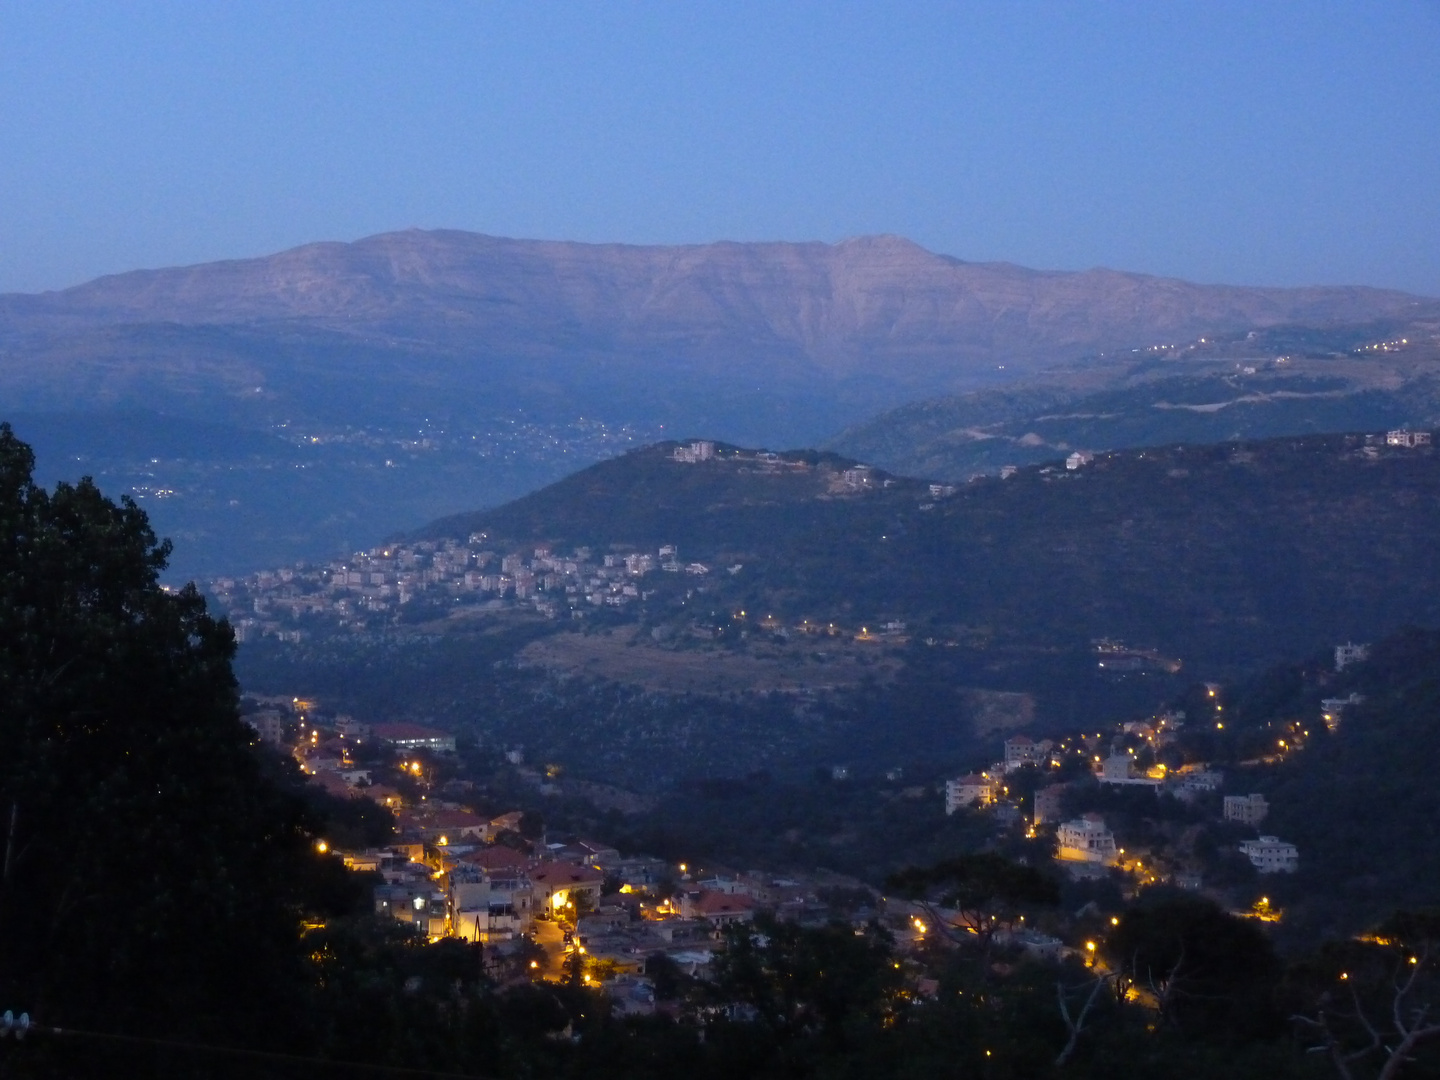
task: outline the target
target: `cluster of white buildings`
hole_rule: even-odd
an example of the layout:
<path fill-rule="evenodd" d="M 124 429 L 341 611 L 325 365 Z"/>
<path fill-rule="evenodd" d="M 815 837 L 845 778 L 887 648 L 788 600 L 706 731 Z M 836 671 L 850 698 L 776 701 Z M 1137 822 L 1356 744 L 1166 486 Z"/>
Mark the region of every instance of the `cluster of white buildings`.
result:
<path fill-rule="evenodd" d="M 294 623 L 323 617 L 345 623 L 392 613 L 422 596 L 495 609 L 528 608 L 552 618 L 602 607 L 622 607 L 647 596 L 642 580 L 654 571 L 705 578 L 713 568 L 700 562 L 682 562 L 674 544 L 654 550 L 596 556 L 584 546 L 564 556 L 543 545 L 526 552 L 499 553 L 488 547 L 485 534 L 472 534 L 467 541 L 423 541 L 372 549 L 327 564 L 263 571 L 243 578 L 220 577 L 209 584 L 219 609 L 226 611 L 239 640 L 266 635 L 298 641 L 304 630 Z"/>

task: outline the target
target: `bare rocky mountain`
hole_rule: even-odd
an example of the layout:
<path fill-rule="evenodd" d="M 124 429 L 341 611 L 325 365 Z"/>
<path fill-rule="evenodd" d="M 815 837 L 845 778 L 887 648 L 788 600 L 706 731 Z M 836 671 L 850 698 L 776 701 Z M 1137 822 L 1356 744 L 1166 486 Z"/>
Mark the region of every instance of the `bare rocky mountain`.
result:
<path fill-rule="evenodd" d="M 970 263 L 932 253 L 900 237 L 883 236 L 824 243 L 720 243 L 700 246 L 654 247 L 512 240 L 454 231 L 405 231 L 344 243 L 316 243 L 267 257 L 114 275 L 56 293 L 0 296 L 0 340 L 6 343 L 0 387 L 7 396 L 70 368 L 26 372 L 32 351 L 91 353 L 101 365 L 120 363 L 127 350 L 115 342 L 115 327 L 164 324 L 222 327 L 272 338 L 321 333 L 393 352 L 443 355 L 437 374 L 469 380 L 498 362 L 539 360 L 562 369 L 618 366 L 668 378 L 760 379 L 773 386 L 795 381 L 864 379 L 890 398 L 975 386 L 1044 366 L 1089 353 L 1277 324 L 1351 322 L 1410 317 L 1436 302 L 1369 288 L 1276 289 L 1205 285 L 1099 269 L 1076 272 L 1038 271 L 1001 263 Z M 188 375 L 222 380 L 233 364 L 208 365 L 198 345 Z"/>

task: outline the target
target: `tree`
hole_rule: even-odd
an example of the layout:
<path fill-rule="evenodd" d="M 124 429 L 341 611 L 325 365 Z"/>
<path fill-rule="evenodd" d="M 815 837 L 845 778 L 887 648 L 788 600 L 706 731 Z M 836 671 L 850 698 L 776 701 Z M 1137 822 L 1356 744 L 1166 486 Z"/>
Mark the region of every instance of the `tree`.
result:
<path fill-rule="evenodd" d="M 1231 915 L 1205 898 L 1171 894 L 1142 902 L 1126 912 L 1104 946 L 1103 955 L 1120 977 L 1122 988 L 1134 991 L 1157 1011 L 1163 1023 L 1187 1035 L 1206 1037 L 1256 1036 L 1272 1032 L 1278 1019 L 1270 1002 L 1279 977 L 1280 966 L 1269 940 L 1256 922 Z"/>
<path fill-rule="evenodd" d="M 987 948 L 996 930 L 1013 926 L 1026 910 L 1057 905 L 1060 897 L 1059 888 L 1053 879 L 1036 869 L 1010 860 L 992 852 L 962 855 L 924 868 L 910 868 L 893 875 L 887 881 L 887 887 L 902 897 L 919 901 L 931 913 L 931 921 L 942 933 L 952 933 L 951 925 L 937 912 L 937 908 L 955 909 L 960 928 Z"/>
<path fill-rule="evenodd" d="M 157 541 L 144 514 L 129 498 L 112 503 L 88 479 L 47 492 L 33 484 L 33 454 L 6 425 L 0 425 L 0 746 L 0 821 L 6 835 L 0 867 L 0 992 L 7 1008 L 26 1009 L 47 1023 L 242 1039 L 284 1038 L 285 1015 L 275 1009 L 278 988 L 303 989 L 299 942 L 306 868 L 314 858 L 310 827 L 300 803 L 264 780 L 249 730 L 239 720 L 230 628 L 211 617 L 193 585 L 172 593 L 158 584 L 171 546 Z"/>
<path fill-rule="evenodd" d="M 1342 1080 L 1353 1080 L 1367 1063 L 1378 1060 L 1377 1080 L 1391 1080 L 1416 1059 L 1421 1047 L 1440 1038 L 1440 1016 L 1434 1014 L 1440 999 L 1435 967 L 1440 956 L 1440 911 L 1398 912 L 1361 941 L 1330 946 L 1315 962 L 1300 971 L 1294 981 L 1307 984 L 1305 993 L 1315 1002 L 1312 1012 L 1291 1017 L 1303 1031 L 1316 1034 Z"/>

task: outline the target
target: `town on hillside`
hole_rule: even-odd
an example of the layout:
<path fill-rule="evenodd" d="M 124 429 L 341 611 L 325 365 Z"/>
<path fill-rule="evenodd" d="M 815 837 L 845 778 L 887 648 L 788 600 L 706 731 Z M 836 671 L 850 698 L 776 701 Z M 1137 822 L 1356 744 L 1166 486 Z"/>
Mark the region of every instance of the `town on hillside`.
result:
<path fill-rule="evenodd" d="M 490 534 L 476 531 L 464 539 L 420 540 L 376 547 L 328 562 L 265 570 L 244 577 L 220 576 L 206 586 L 218 609 L 227 615 L 239 642 L 268 637 L 295 644 L 314 634 L 403 624 L 405 620 L 474 615 L 528 614 L 546 619 L 582 620 L 595 611 L 623 609 L 656 596 L 655 575 L 676 575 L 684 598 L 709 591 L 708 582 L 717 576 L 741 574 L 744 564 L 717 565 L 686 558 L 673 542 L 648 549 L 619 540 L 605 553 L 584 545 L 563 553 L 546 544 L 498 551 Z M 678 464 L 722 463 L 758 477 L 813 470 L 809 462 L 768 451 L 718 451 L 714 442 L 701 440 L 675 447 L 671 459 Z M 894 484 L 870 466 L 858 465 L 827 472 L 826 489 L 832 496 L 859 496 Z M 933 484 L 924 489 L 922 508 L 956 492 L 955 485 Z M 854 631 L 863 641 L 871 633 L 867 626 Z"/>

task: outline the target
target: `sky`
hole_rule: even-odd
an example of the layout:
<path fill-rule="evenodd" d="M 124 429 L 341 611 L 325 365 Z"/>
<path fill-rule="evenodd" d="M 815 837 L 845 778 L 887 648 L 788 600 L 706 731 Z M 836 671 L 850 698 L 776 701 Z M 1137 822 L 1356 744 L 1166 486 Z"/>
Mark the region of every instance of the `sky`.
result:
<path fill-rule="evenodd" d="M 832 240 L 892 232 L 954 257 L 1065 270 L 1097 266 L 1234 284 L 1369 284 L 1440 296 L 1440 0 L 1152 0 L 888 2 L 504 2 L 192 0 L 0 0 L 0 291 L 44 291 L 122 270 L 259 255 L 316 240 L 348 240 L 400 228 L 458 228 L 505 236 L 657 244 L 742 240 Z"/>

